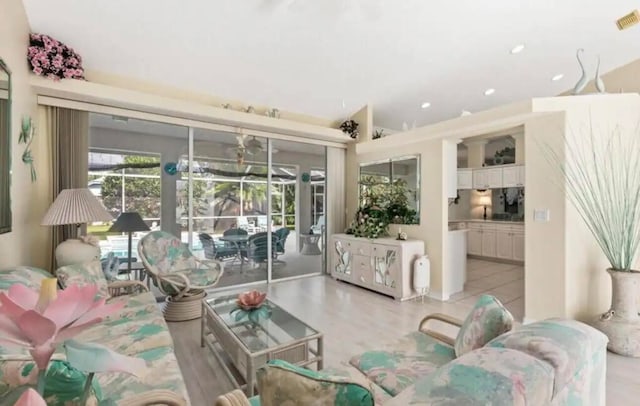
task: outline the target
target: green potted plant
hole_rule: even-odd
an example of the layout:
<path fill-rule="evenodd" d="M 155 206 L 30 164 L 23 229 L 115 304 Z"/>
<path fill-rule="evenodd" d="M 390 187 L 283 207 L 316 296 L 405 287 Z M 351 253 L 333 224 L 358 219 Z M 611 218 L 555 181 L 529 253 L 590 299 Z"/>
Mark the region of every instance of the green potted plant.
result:
<path fill-rule="evenodd" d="M 568 196 L 602 250 L 611 266 L 607 270 L 612 280 L 612 297 L 610 309 L 595 320 L 592 324 L 609 337 L 608 350 L 627 356 L 640 357 L 640 321 L 638 302 L 640 295 L 640 272 L 632 269 L 640 244 L 640 131 L 625 131 L 618 129 L 606 134 L 595 133 L 593 129 L 586 137 L 566 139 L 564 159 L 547 145 L 546 152 L 552 163 L 561 169 Z"/>

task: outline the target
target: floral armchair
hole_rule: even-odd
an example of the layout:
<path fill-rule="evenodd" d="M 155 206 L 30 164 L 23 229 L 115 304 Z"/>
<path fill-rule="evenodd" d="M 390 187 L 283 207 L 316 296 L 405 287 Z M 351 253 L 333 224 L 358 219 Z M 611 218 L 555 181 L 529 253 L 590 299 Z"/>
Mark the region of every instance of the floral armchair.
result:
<path fill-rule="evenodd" d="M 138 252 L 148 274 L 154 284 L 163 294 L 167 295 L 167 301 L 165 309 L 165 318 L 169 321 L 181 321 L 199 318 L 201 314 L 201 305 L 200 301 L 205 295 L 205 290 L 216 285 L 223 273 L 224 266 L 222 262 L 214 260 L 200 260 L 193 255 L 186 245 L 173 235 L 163 231 L 154 231 L 149 233 L 140 240 L 138 247 Z"/>

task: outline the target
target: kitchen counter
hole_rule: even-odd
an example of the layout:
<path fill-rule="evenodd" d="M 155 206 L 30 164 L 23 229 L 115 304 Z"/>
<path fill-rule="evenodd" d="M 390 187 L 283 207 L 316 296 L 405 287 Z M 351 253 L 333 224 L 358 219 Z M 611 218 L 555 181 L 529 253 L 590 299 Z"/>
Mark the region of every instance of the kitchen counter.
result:
<path fill-rule="evenodd" d="M 470 222 L 477 223 L 498 223 L 505 224 L 503 223 L 512 224 L 524 224 L 524 220 L 495 220 L 489 219 L 485 220 L 481 219 L 469 219 L 465 220 L 448 220 L 449 223 L 466 223 Z"/>

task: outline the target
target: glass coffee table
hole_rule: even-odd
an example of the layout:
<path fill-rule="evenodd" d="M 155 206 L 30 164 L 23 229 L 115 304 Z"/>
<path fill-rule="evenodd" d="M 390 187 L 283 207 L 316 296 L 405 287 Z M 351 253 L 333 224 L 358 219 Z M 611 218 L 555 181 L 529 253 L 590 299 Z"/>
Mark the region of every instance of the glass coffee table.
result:
<path fill-rule="evenodd" d="M 203 306 L 201 330 L 201 346 L 209 348 L 232 381 L 249 396 L 254 395 L 256 369 L 270 360 L 281 359 L 299 366 L 308 366 L 315 363 L 318 370 L 323 369 L 323 335 L 276 304 L 267 299 L 259 310 L 255 310 L 253 314 L 238 310 L 236 303 L 237 295 L 226 296 L 203 299 Z M 229 358 L 234 367 L 244 380 L 244 384 L 238 381 L 223 357 L 223 353 Z"/>

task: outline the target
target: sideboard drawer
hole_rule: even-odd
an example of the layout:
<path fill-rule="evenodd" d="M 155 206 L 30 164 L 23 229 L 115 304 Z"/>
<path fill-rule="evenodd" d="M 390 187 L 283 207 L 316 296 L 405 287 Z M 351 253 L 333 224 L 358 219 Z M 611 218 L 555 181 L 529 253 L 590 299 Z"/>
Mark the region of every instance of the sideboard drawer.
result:
<path fill-rule="evenodd" d="M 370 256 L 370 248 L 371 244 L 361 242 L 357 241 L 344 240 L 343 242 L 354 255 Z"/>
<path fill-rule="evenodd" d="M 356 283 L 360 285 L 366 286 L 372 283 L 371 260 L 369 256 L 355 255 L 353 257 L 353 265 L 354 271 L 352 280 Z"/>

